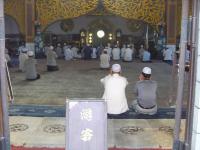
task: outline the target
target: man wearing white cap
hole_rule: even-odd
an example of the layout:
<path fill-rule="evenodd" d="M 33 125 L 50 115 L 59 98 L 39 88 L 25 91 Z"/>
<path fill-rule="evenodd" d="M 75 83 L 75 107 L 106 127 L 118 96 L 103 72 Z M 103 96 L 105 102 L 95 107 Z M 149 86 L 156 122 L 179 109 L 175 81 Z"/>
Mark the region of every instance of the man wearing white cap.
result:
<path fill-rule="evenodd" d="M 106 49 L 105 48 L 103 52 L 100 56 L 100 68 L 103 69 L 108 69 L 110 66 L 110 57 Z"/>
<path fill-rule="evenodd" d="M 24 64 L 26 79 L 29 80 L 36 80 L 40 78 L 40 75 L 37 73 L 36 68 L 36 60 L 34 59 L 34 55 L 33 51 L 28 51 L 27 54 L 28 54 L 28 58 L 25 62 Z"/>
<path fill-rule="evenodd" d="M 53 52 L 54 48 L 53 46 L 50 46 L 48 51 L 47 54 L 47 71 L 55 71 L 59 70 L 56 62 L 57 55 L 55 51 L 54 50 Z"/>
<path fill-rule="evenodd" d="M 141 80 L 137 82 L 135 86 L 135 91 L 134 91 L 137 97 L 137 99 L 133 101 L 133 107 L 137 113 L 146 114 L 152 115 L 156 113 L 157 111 L 156 95 L 157 89 L 157 83 L 149 78 L 151 78 L 151 68 L 147 67 L 144 67 L 141 74 L 140 73 L 139 80 Z"/>
<path fill-rule="evenodd" d="M 27 53 L 28 49 L 27 48 L 23 48 L 19 55 L 19 71 L 25 72 L 23 71 L 25 71 L 24 66 L 25 61 L 29 58 L 28 57 Z"/>
<path fill-rule="evenodd" d="M 128 82 L 126 78 L 121 76 L 121 66 L 118 64 L 113 64 L 111 70 L 111 74 L 100 80 L 103 84 L 104 85 L 104 89 L 103 100 L 104 98 L 107 102 L 107 109 L 108 115 L 122 115 L 126 114 L 128 110 L 128 106 L 125 91 Z"/>
<path fill-rule="evenodd" d="M 59 58 L 63 58 L 63 51 L 61 47 L 61 45 L 62 44 L 58 43 L 55 51 L 58 57 Z"/>
<path fill-rule="evenodd" d="M 116 44 L 112 51 L 112 56 L 113 60 L 120 60 L 120 50 L 118 46 Z"/>
<path fill-rule="evenodd" d="M 124 52 L 124 59 L 123 60 L 127 62 L 131 62 L 133 59 L 133 51 L 130 47 L 130 45 L 127 45 L 127 47 Z"/>

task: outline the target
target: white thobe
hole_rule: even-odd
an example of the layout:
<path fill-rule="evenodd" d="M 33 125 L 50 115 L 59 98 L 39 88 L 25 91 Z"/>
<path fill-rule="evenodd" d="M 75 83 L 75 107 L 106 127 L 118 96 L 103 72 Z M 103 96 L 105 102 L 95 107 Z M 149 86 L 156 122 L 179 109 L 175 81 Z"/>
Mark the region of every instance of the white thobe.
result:
<path fill-rule="evenodd" d="M 69 49 L 71 48 L 66 48 L 68 49 L 64 49 L 65 60 L 71 60 L 73 58 L 73 54 L 71 50 Z"/>
<path fill-rule="evenodd" d="M 50 49 L 47 53 L 47 65 L 50 66 L 57 66 L 56 60 L 57 56 L 56 52 L 55 52 L 51 50 Z"/>
<path fill-rule="evenodd" d="M 25 71 L 24 64 L 27 59 L 28 59 L 28 55 L 25 53 L 20 53 L 19 58 L 19 70 L 20 70 L 24 72 Z"/>
<path fill-rule="evenodd" d="M 128 83 L 127 79 L 123 77 L 118 74 L 112 74 L 114 75 L 109 75 L 104 78 L 100 80 L 103 84 L 104 85 L 104 89 L 103 100 L 104 98 L 107 102 L 107 112 L 110 114 L 120 114 L 126 112 L 128 110 L 128 106 L 125 91 L 125 89 Z"/>
<path fill-rule="evenodd" d="M 97 58 L 97 54 L 95 53 L 97 53 L 97 49 L 96 48 L 92 48 L 92 52 L 91 56 L 93 59 Z"/>
<path fill-rule="evenodd" d="M 112 52 L 113 60 L 120 60 L 120 49 L 118 48 L 113 48 Z"/>
<path fill-rule="evenodd" d="M 126 49 L 124 46 L 121 50 L 121 58 L 124 58 L 124 54 Z"/>
<path fill-rule="evenodd" d="M 133 50 L 131 48 L 127 48 L 126 50 L 125 48 L 124 57 L 124 61 L 132 61 L 133 59 Z"/>
<path fill-rule="evenodd" d="M 103 68 L 109 68 L 110 66 L 110 56 L 107 54 L 101 54 L 100 57 L 100 67 Z"/>
<path fill-rule="evenodd" d="M 163 51 L 163 54 L 164 60 L 172 60 L 173 58 L 173 53 L 172 49 L 167 49 Z"/>
<path fill-rule="evenodd" d="M 76 47 L 72 47 L 71 50 L 73 54 L 73 56 L 74 58 L 78 58 L 78 48 Z"/>

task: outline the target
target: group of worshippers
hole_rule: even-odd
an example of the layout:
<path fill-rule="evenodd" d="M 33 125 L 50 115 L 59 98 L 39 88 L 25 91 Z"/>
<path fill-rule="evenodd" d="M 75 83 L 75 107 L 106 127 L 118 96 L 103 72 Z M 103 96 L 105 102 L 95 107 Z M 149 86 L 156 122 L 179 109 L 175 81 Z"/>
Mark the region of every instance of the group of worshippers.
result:
<path fill-rule="evenodd" d="M 110 67 L 110 63 L 111 57 L 113 61 L 122 60 L 125 62 L 132 62 L 134 58 L 140 58 L 142 62 L 151 62 L 151 53 L 145 49 L 144 50 L 144 46 L 142 44 L 141 46 L 139 50 L 140 51 L 136 51 L 136 50 L 133 45 L 127 44 L 129 45 L 122 45 L 124 46 L 120 49 L 117 45 L 112 49 L 108 44 L 107 48 L 106 46 L 100 56 L 100 68 L 104 69 L 108 69 Z"/>
<path fill-rule="evenodd" d="M 128 84 L 128 82 L 126 78 L 121 75 L 122 71 L 121 70 L 121 66 L 118 64 L 113 64 L 111 68 L 111 73 L 100 80 L 101 82 L 104 86 L 104 90 L 103 99 L 105 99 L 107 103 L 107 111 L 108 115 L 112 118 L 122 116 L 120 117 L 126 116 L 129 110 L 129 109 L 126 96 L 125 89 Z M 144 67 L 140 75 L 139 76 L 139 81 L 136 82 L 135 88 L 134 92 L 136 96 L 136 99 L 132 101 L 132 108 L 134 109 L 136 113 L 140 114 L 144 114 L 153 115 L 157 113 L 157 106 L 156 99 L 157 85 L 156 81 L 151 80 L 151 76 L 152 72 L 151 68 L 147 67 Z"/>
<path fill-rule="evenodd" d="M 37 73 L 36 66 L 37 62 L 35 58 L 35 55 L 33 51 L 29 50 L 25 47 L 19 51 L 19 71 L 24 72 L 25 72 L 25 76 L 27 80 L 35 80 L 40 79 L 40 74 Z M 55 71 L 59 70 L 59 67 L 57 66 L 56 59 L 58 57 L 55 51 L 53 46 L 49 46 L 45 53 L 46 54 L 47 62 L 47 71 Z"/>

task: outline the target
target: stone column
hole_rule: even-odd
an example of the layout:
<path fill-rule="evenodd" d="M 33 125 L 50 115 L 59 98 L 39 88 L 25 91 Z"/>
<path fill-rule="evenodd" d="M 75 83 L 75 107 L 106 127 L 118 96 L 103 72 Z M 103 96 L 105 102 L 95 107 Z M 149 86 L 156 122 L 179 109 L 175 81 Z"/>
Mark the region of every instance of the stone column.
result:
<path fill-rule="evenodd" d="M 25 0 L 25 33 L 26 47 L 29 48 L 29 49 L 34 51 L 34 45 L 35 29 L 35 0 Z"/>
<path fill-rule="evenodd" d="M 175 45 L 176 43 L 176 38 L 177 34 L 176 36 L 177 30 L 177 0 L 166 0 L 166 29 L 167 39 L 166 43 L 169 45 Z"/>
<path fill-rule="evenodd" d="M 197 37 L 196 51 L 195 55 L 196 57 L 195 70 L 196 74 L 195 76 L 194 93 L 194 102 L 193 119 L 192 138 L 191 150 L 199 150 L 200 148 L 200 18 L 199 13 L 200 15 L 200 8 L 199 10 L 200 4 L 200 3 L 198 0 L 196 4 L 197 6 L 197 25 L 196 29 Z"/>

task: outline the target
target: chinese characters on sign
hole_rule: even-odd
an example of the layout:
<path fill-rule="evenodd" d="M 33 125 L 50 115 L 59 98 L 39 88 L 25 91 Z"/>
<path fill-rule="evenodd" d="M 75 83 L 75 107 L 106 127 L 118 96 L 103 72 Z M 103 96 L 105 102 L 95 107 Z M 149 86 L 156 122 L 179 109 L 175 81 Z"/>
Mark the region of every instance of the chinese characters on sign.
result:
<path fill-rule="evenodd" d="M 80 137 L 82 141 L 87 142 L 85 141 L 90 141 L 93 135 L 93 130 L 87 128 L 81 131 L 81 136 Z M 80 113 L 81 120 L 91 121 L 92 119 L 92 109 L 90 108 L 86 108 L 88 109 L 82 109 L 82 111 Z"/>

